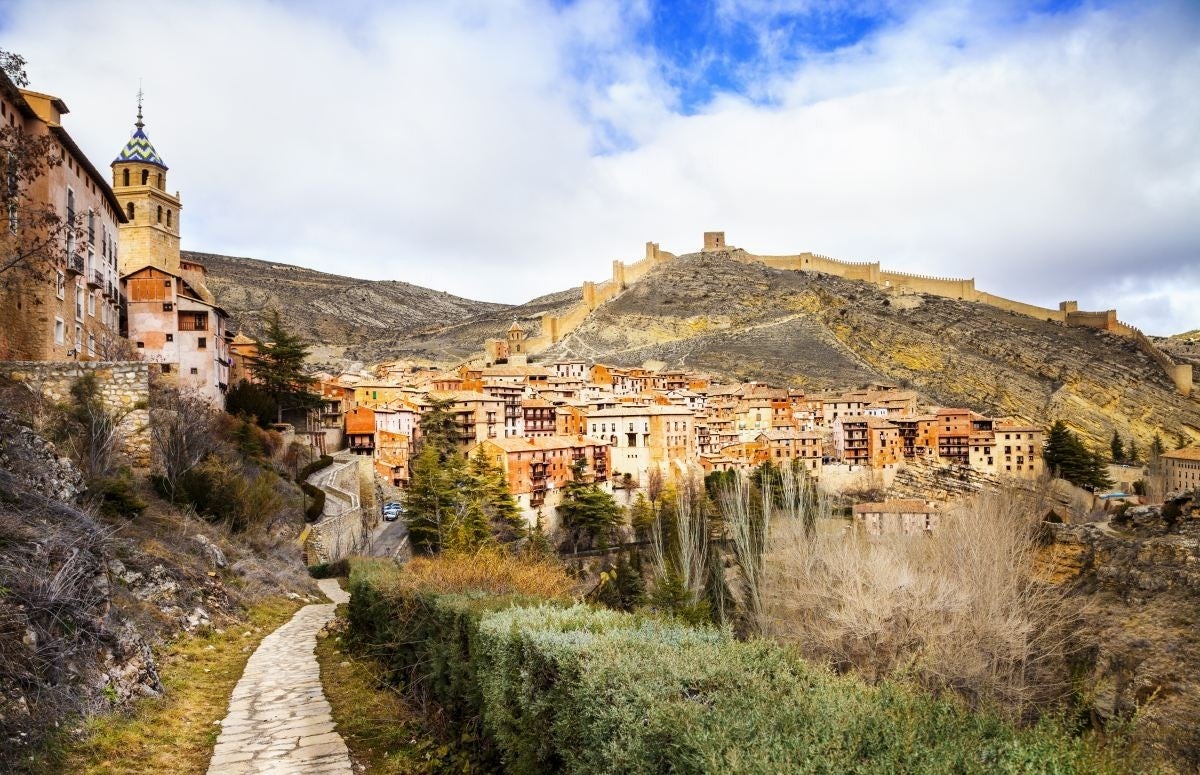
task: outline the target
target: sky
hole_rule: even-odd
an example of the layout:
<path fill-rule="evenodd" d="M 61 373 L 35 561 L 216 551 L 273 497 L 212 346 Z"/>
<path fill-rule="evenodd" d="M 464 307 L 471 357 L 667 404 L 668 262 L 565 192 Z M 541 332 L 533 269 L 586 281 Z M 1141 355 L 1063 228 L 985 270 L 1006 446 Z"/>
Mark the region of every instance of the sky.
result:
<path fill-rule="evenodd" d="M 71 110 L 63 125 L 103 170 L 132 131 L 139 83 L 144 90 L 146 131 L 169 167 L 168 187 L 181 193 L 184 249 L 260 258 L 364 278 L 401 280 L 473 298 L 513 303 L 610 275 L 612 260 L 637 261 L 649 240 L 678 255 L 699 250 L 704 230 L 724 230 L 728 243 L 762 255 L 812 252 L 911 273 L 973 278 L 982 290 L 1048 307 L 1072 298 L 1084 309 L 1117 309 L 1120 318 L 1156 335 L 1200 328 L 1200 2 L 906 2 L 902 0 L 480 0 L 321 2 L 317 0 L 159 0 L 132 14 L 128 3 L 70 0 L 0 0 L 0 47 L 25 55 L 32 88 L 62 97 Z"/>

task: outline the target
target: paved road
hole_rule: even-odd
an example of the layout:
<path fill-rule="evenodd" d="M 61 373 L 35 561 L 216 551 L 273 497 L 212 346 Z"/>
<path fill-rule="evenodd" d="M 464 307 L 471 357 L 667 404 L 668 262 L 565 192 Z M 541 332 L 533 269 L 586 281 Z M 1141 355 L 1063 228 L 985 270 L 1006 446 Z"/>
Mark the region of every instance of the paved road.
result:
<path fill-rule="evenodd" d="M 370 555 L 380 557 L 406 558 L 409 552 L 407 528 L 405 522 L 402 518 L 392 522 L 383 522 L 372 532 L 370 547 Z"/>
<path fill-rule="evenodd" d="M 316 633 L 333 617 L 336 604 L 350 600 L 348 596 L 332 578 L 318 581 L 321 589 L 334 603 L 309 605 L 299 610 L 290 621 L 266 637 L 251 656 L 231 697 L 230 705 L 208 769 L 209 775 L 352 775 L 352 767 L 344 740 L 335 730 L 330 707 L 323 693 L 319 665 L 314 654 Z"/>

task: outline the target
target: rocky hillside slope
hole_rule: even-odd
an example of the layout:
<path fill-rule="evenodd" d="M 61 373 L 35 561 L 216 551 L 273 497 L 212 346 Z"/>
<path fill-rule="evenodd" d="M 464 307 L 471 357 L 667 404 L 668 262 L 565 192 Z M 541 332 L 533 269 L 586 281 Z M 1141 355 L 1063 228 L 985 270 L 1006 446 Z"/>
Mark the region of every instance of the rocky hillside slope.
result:
<path fill-rule="evenodd" d="M 233 329 L 252 335 L 261 334 L 263 314 L 271 308 L 279 310 L 286 324 L 313 342 L 326 346 L 332 354 L 337 354 L 337 348 L 352 344 L 363 348 L 380 339 L 389 341 L 399 332 L 409 334 L 458 322 L 476 315 L 506 309 L 506 305 L 470 300 L 404 282 L 363 280 L 335 275 L 281 263 L 185 251 L 182 258 L 203 264 L 208 271 L 208 285 L 220 304 L 231 313 Z"/>
<path fill-rule="evenodd" d="M 1200 401 L 1179 396 L 1160 369 L 1128 339 L 1096 330 L 1071 328 L 973 303 L 917 294 L 899 295 L 872 285 L 821 274 L 773 269 L 720 254 L 691 254 L 661 265 L 619 297 L 598 309 L 578 329 L 541 357 L 580 357 L 631 366 L 650 361 L 705 371 L 727 379 L 756 380 L 813 389 L 877 382 L 913 387 L 936 403 L 1045 423 L 1062 417 L 1096 444 L 1106 443 L 1114 430 L 1137 438 L 1144 451 L 1155 433 L 1177 443 L 1200 439 Z"/>
<path fill-rule="evenodd" d="M 1194 665 L 1200 664 L 1200 633 L 1195 625 L 1200 617 L 1200 504 L 1186 496 L 1159 507 L 1134 507 L 1109 522 L 1080 525 L 1047 525 L 1047 543 L 1041 559 L 1041 572 L 1048 581 L 1067 585 L 1080 606 L 1079 694 L 1096 720 L 1136 717 L 1130 733 L 1145 762 L 1171 763 L 1178 772 L 1193 772 L 1200 764 L 1200 685 Z"/>

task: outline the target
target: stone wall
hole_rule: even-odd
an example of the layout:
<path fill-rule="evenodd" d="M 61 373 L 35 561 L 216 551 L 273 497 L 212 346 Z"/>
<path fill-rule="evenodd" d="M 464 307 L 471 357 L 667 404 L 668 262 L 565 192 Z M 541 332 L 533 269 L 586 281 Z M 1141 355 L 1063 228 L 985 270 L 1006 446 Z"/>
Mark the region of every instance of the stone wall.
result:
<path fill-rule="evenodd" d="M 151 443 L 149 425 L 150 388 L 149 383 L 149 364 L 142 362 L 6 361 L 0 363 L 0 376 L 22 383 L 39 392 L 44 398 L 57 403 L 66 403 L 71 400 L 70 389 L 85 373 L 95 375 L 101 401 L 109 409 L 126 415 L 121 424 L 124 446 L 123 453 L 128 463 L 136 468 L 149 468 L 151 461 Z"/>
<path fill-rule="evenodd" d="M 305 530 L 302 539 L 306 563 L 312 565 L 339 561 L 357 553 L 367 544 L 369 527 L 375 523 L 374 486 L 363 487 L 364 478 L 371 477 L 372 458 L 344 453 L 335 458 L 334 466 L 316 472 L 310 478 L 310 482 L 327 492 L 324 516 Z M 365 512 L 360 493 L 366 493 L 370 510 Z"/>

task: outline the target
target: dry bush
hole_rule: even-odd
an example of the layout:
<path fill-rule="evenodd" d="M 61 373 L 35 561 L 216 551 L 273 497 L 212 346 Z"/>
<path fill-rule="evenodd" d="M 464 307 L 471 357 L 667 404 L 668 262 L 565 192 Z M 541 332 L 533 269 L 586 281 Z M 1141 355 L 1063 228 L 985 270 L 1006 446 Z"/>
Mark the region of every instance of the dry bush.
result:
<path fill-rule="evenodd" d="M 832 662 L 838 669 L 855 672 L 870 680 L 907 673 L 932 691 L 951 690 L 974 705 L 990 704 L 1022 719 L 1061 702 L 1069 694 L 1067 641 L 1077 621 L 1061 589 L 1037 582 L 1033 574 L 1041 509 L 1036 495 L 1016 491 L 984 495 L 947 516 L 931 537 L 884 537 L 812 535 L 790 522 L 775 525 L 765 566 L 763 630 L 771 636 L 797 644 L 808 657 Z"/>
<path fill-rule="evenodd" d="M 498 547 L 484 547 L 475 552 L 445 552 L 436 556 L 416 557 L 406 564 L 402 572 L 395 576 L 396 583 L 408 587 L 436 593 L 460 593 L 480 591 L 495 595 L 526 595 L 550 599 L 568 597 L 577 584 L 556 559 L 536 558 L 513 554 Z"/>

